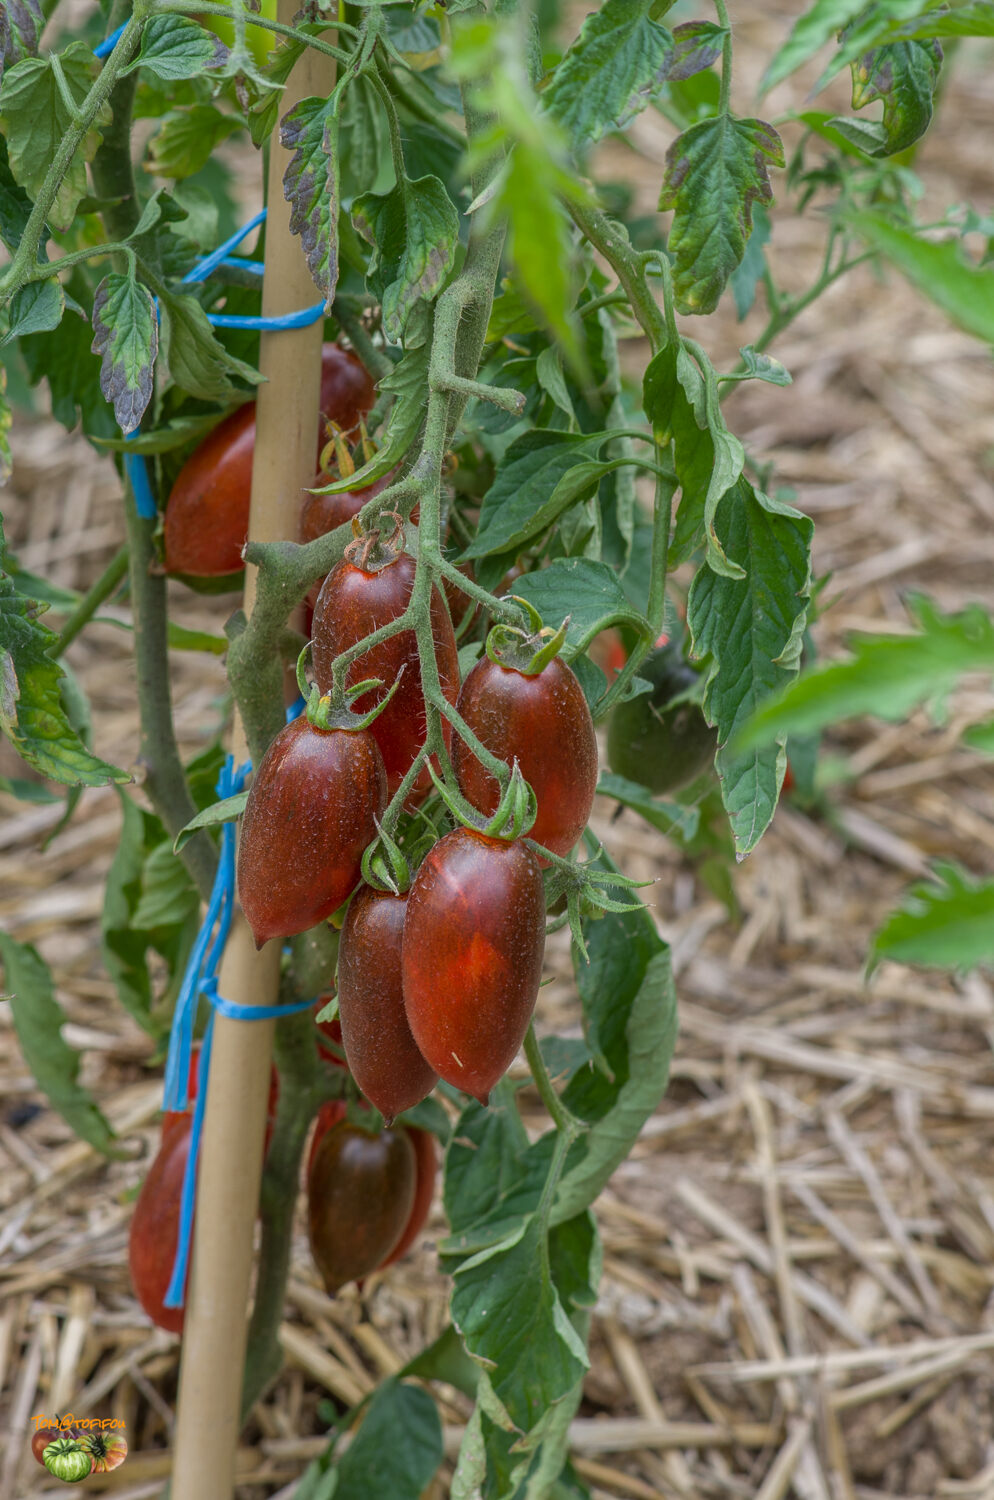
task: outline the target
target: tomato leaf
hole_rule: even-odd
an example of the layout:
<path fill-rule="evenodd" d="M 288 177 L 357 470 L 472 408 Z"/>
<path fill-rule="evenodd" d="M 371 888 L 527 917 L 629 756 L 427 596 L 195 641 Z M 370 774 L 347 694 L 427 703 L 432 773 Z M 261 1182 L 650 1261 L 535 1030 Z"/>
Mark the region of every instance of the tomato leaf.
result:
<path fill-rule="evenodd" d="M 65 294 L 61 283 L 54 277 L 48 280 L 30 283 L 17 291 L 11 300 L 8 313 L 9 327 L 0 344 L 34 333 L 49 331 L 59 327 L 65 308 Z"/>
<path fill-rule="evenodd" d="M 586 966 L 574 951 L 574 971 L 584 1010 L 584 1030 L 593 1055 L 602 1059 L 602 1068 L 580 1068 L 561 1095 L 568 1111 L 589 1123 L 590 1129 L 573 1146 L 556 1194 L 551 1221 L 560 1225 L 589 1206 L 627 1155 L 644 1122 L 657 1107 L 665 1091 L 676 1033 L 676 1001 L 668 945 L 662 941 L 646 908 L 624 913 L 607 913 L 598 919 L 585 921 L 583 929 L 590 960 Z"/>
<path fill-rule="evenodd" d="M 595 488 L 604 471 L 600 464 L 583 462 L 595 459 L 610 433 L 581 434 L 534 428 L 514 441 L 506 451 L 491 487 L 483 499 L 476 538 L 463 552 L 463 560 L 512 550 L 550 526 L 564 510 Z"/>
<path fill-rule="evenodd" d="M 32 385 L 44 376 L 50 389 L 53 415 L 70 432 L 81 420 L 84 433 L 90 439 L 120 437 L 120 430 L 100 388 L 101 360 L 91 351 L 92 331 L 89 321 L 83 317 L 64 317 L 57 329 L 21 336 L 19 346 Z M 77 268 L 66 285 L 66 290 L 78 301 L 90 302 L 92 294 L 88 284 Z"/>
<path fill-rule="evenodd" d="M 252 385 L 258 384 L 262 378 L 256 370 L 230 354 L 215 336 L 202 307 L 192 296 L 173 291 L 163 291 L 159 299 L 163 351 L 172 379 L 191 395 L 207 401 L 229 401 L 243 394 L 231 382 L 235 377 Z"/>
<path fill-rule="evenodd" d="M 756 350 L 752 345 L 739 349 L 746 368 L 743 372 L 724 374 L 718 376 L 719 383 L 738 381 L 754 378 L 776 385 L 785 386 L 792 383 L 792 378 L 788 370 L 777 360 L 771 356 Z"/>
<path fill-rule="evenodd" d="M 155 847 L 148 856 L 143 867 L 141 896 L 133 915 L 133 922 L 137 929 L 147 931 L 183 925 L 190 917 L 196 917 L 199 912 L 199 896 L 183 863 L 173 852 L 170 842 L 166 839 Z"/>
<path fill-rule="evenodd" d="M 653 0 L 609 0 L 585 19 L 578 37 L 556 69 L 541 98 L 545 109 L 566 130 L 574 151 L 594 143 L 609 130 L 620 128 L 645 108 L 668 75 L 674 55 L 674 39 L 668 30 L 650 17 Z"/>
<path fill-rule="evenodd" d="M 147 152 L 147 168 L 156 175 L 176 180 L 192 176 L 206 165 L 217 145 L 242 128 L 242 122 L 234 115 L 225 113 L 211 104 L 199 103 L 187 108 L 170 111 L 164 115 L 158 128 L 149 141 Z"/>
<path fill-rule="evenodd" d="M 773 817 L 784 769 L 781 735 L 776 745 L 745 750 L 733 739 L 761 702 L 796 674 L 805 622 L 810 575 L 811 521 L 799 512 L 753 488 L 743 477 L 719 502 L 714 523 L 725 553 L 743 569 L 740 577 L 721 576 L 709 567 L 700 567 L 689 590 L 687 619 L 695 656 L 708 658 L 703 706 L 708 722 L 718 727 L 720 747 L 715 761 L 739 856 L 751 851 Z"/>
<path fill-rule="evenodd" d="M 340 493 L 367 485 L 387 474 L 407 453 L 420 427 L 427 398 L 427 373 L 430 348 L 427 342 L 417 348 L 406 349 L 390 374 L 379 381 L 378 390 L 395 395 L 381 443 L 373 458 L 353 474 L 314 491 L 318 493 Z"/>
<path fill-rule="evenodd" d="M 806 10 L 795 23 L 788 40 L 774 56 L 767 68 L 762 81 L 761 89 L 764 94 L 800 67 L 866 8 L 866 0 L 815 0 L 815 4 Z"/>
<path fill-rule="evenodd" d="M 725 554 L 714 523 L 719 502 L 741 476 L 745 457 L 743 445 L 729 430 L 722 414 L 716 373 L 704 353 L 695 346 L 696 362 L 682 340 L 677 350 L 668 344 L 653 358 L 646 370 L 643 383 L 643 404 L 659 443 L 673 442 L 675 470 L 682 488 L 670 556 L 671 566 L 686 560 L 696 549 L 703 532 L 706 544 L 709 567 L 730 577 L 741 577 L 741 567 Z"/>
<path fill-rule="evenodd" d="M 73 121 L 57 80 L 52 56 L 42 59 L 27 57 L 5 72 L 0 90 L 0 113 L 3 117 L 10 164 L 15 179 L 33 199 L 39 193 L 51 163 Z M 69 163 L 48 216 L 55 229 L 68 230 L 72 225 L 79 202 L 87 191 L 86 163 L 93 158 L 102 140 L 102 131 L 111 121 L 110 105 L 104 102 L 76 154 Z M 81 104 L 95 78 L 99 65 L 89 48 L 82 41 L 73 41 L 57 55 L 67 91 L 77 108 Z"/>
<path fill-rule="evenodd" d="M 88 1092 L 78 1084 L 79 1056 L 63 1039 L 61 1032 L 65 1017 L 56 999 L 51 973 L 35 948 L 0 932 L 0 954 L 4 967 L 15 1031 L 24 1057 L 38 1086 L 54 1109 L 65 1119 L 75 1133 L 103 1154 L 111 1156 L 123 1154 L 114 1146 L 115 1134 L 105 1117 Z"/>
<path fill-rule="evenodd" d="M 151 1017 L 152 986 L 146 958 L 149 937 L 136 929 L 133 919 L 140 897 L 142 870 L 146 856 L 165 833 L 159 820 L 138 807 L 124 791 L 118 790 L 122 811 L 122 825 L 115 854 L 108 872 L 101 923 L 102 957 L 122 1004 L 146 1031 L 155 1034 L 158 1029 Z"/>
<path fill-rule="evenodd" d="M 391 342 L 401 341 L 411 314 L 421 298 L 431 302 L 441 290 L 454 264 L 459 228 L 458 213 L 442 182 L 432 174 L 413 181 L 405 176 L 387 194 L 367 193 L 356 199 L 352 207 L 352 218 L 357 230 L 374 248 L 366 281 L 382 300 L 384 329 Z"/>
<path fill-rule="evenodd" d="M 649 633 L 645 618 L 631 605 L 618 580 L 615 571 L 605 563 L 587 559 L 556 559 L 547 567 L 525 575 L 514 582 L 514 593 L 528 599 L 540 613 L 545 624 L 555 629 L 568 620 L 564 659 L 568 661 L 585 650 L 595 635 L 612 624 L 628 625 L 644 636 Z"/>
<path fill-rule="evenodd" d="M 283 175 L 283 195 L 291 205 L 290 231 L 298 235 L 312 276 L 330 311 L 339 275 L 338 231 L 340 200 L 339 110 L 341 96 L 336 90 L 329 99 L 309 97 L 302 100 L 281 120 L 280 139 L 283 146 L 294 153 Z"/>
<path fill-rule="evenodd" d="M 871 967 L 884 958 L 903 963 L 964 971 L 994 959 L 994 880 L 978 880 L 955 863 L 936 863 L 929 881 L 913 885 L 903 896 L 900 908 L 892 912 L 874 936 L 870 956 Z"/>
<path fill-rule="evenodd" d="M 674 51 L 667 77 L 669 81 L 683 81 L 708 68 L 720 56 L 728 28 L 705 21 L 683 23 L 673 29 Z"/>
<path fill-rule="evenodd" d="M 199 829 L 216 826 L 237 819 L 244 810 L 249 793 L 245 791 L 214 803 L 196 815 L 177 835 L 173 847 L 176 855 Z"/>
<path fill-rule="evenodd" d="M 879 212 L 864 210 L 846 215 L 846 221 L 867 243 L 880 251 L 921 292 L 937 305 L 957 326 L 989 343 L 994 343 L 994 266 L 976 267 L 965 260 L 959 245 L 955 240 L 931 241 L 912 230 L 895 224 Z"/>
<path fill-rule="evenodd" d="M 852 104 L 857 110 L 879 99 L 884 104 L 881 122 L 835 117 L 828 123 L 869 157 L 888 157 L 906 149 L 924 134 L 932 118 L 934 93 L 943 57 L 940 43 L 933 40 L 900 42 L 870 51 L 852 63 Z"/>
<path fill-rule="evenodd" d="M 771 240 L 771 225 L 769 215 L 763 204 L 753 203 L 753 227 L 741 262 L 731 275 L 730 281 L 738 318 L 741 322 L 748 314 L 755 302 L 756 288 L 766 270 L 765 246 Z"/>
<path fill-rule="evenodd" d="M 649 824 L 668 836 L 675 834 L 681 838 L 693 838 L 697 830 L 699 818 L 696 807 L 682 805 L 654 797 L 644 786 L 617 775 L 605 773 L 601 775 L 597 788 L 598 793 L 612 798 L 635 811 Z"/>
<path fill-rule="evenodd" d="M 142 31 L 140 51 L 135 59 L 122 70 L 123 75 L 142 67 L 167 81 L 198 78 L 207 70 L 223 66 L 228 60 L 229 50 L 219 38 L 192 20 L 179 15 L 153 15 L 147 19 Z"/>
<path fill-rule="evenodd" d="M 30 198 L 15 179 L 11 170 L 5 138 L 0 134 L 0 238 L 11 254 L 15 253 L 23 235 L 33 206 Z M 39 258 L 44 259 L 44 250 L 39 250 Z"/>
<path fill-rule="evenodd" d="M 437 1409 L 428 1391 L 390 1376 L 375 1389 L 357 1432 L 339 1460 L 334 1460 L 332 1447 L 305 1473 L 297 1489 L 300 1500 L 366 1500 L 373 1496 L 389 1496 L 391 1500 L 419 1500 L 444 1459 L 442 1431 Z"/>
<path fill-rule="evenodd" d="M 919 704 L 946 693 L 968 671 L 994 671 L 994 619 L 976 604 L 956 614 L 942 614 L 927 597 L 913 596 L 908 605 L 919 632 L 909 635 L 855 635 L 849 641 L 852 657 L 807 670 L 769 702 L 762 703 L 735 742 L 742 749 L 769 743 L 776 735 L 808 734 L 855 715 L 868 714 L 887 720 L 900 720 Z"/>
<path fill-rule="evenodd" d="M 57 637 L 37 618 L 45 606 L 19 591 L 15 578 L 6 569 L 6 549 L 0 525 L 0 727 L 22 758 L 42 775 L 68 785 L 99 785 L 130 780 L 128 774 L 92 755 L 72 727 L 61 700 L 60 686 L 66 675 L 47 652 Z"/>
<path fill-rule="evenodd" d="M 722 114 L 696 123 L 674 141 L 667 153 L 667 164 L 658 209 L 674 211 L 667 246 L 675 261 L 673 277 L 677 306 L 681 312 L 702 314 L 714 311 L 730 274 L 741 262 L 752 227 L 752 204 L 772 202 L 773 194 L 768 174 L 769 165 L 785 166 L 782 143 L 775 129 L 764 121 Z"/>
<path fill-rule="evenodd" d="M 471 1354 L 489 1368 L 490 1383 L 512 1422 L 523 1432 L 529 1432 L 549 1407 L 573 1390 L 589 1363 L 583 1343 L 570 1321 L 551 1276 L 547 1230 L 542 1217 L 532 1213 L 503 1239 L 468 1258 L 455 1270 L 451 1307 L 453 1318 Z M 520 1316 L 523 1308 L 529 1309 L 527 1319 Z"/>
<path fill-rule="evenodd" d="M 25 58 L 38 58 L 40 37 L 46 21 L 40 0 L 0 0 L 0 79 L 6 67 L 11 67 Z"/>
<path fill-rule="evenodd" d="M 154 363 L 158 347 L 158 326 L 151 292 L 136 280 L 132 269 L 127 275 L 111 271 L 100 283 L 95 292 L 92 319 L 94 331 L 93 352 L 102 356 L 101 389 L 114 408 L 115 419 L 125 434 L 137 428 L 151 398 Z"/>

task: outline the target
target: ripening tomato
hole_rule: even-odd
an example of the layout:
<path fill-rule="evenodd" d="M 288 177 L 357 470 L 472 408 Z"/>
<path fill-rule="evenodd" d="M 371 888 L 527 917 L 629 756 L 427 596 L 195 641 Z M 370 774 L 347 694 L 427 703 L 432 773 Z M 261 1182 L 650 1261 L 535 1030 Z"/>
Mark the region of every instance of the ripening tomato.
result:
<path fill-rule="evenodd" d="M 536 857 L 522 841 L 505 842 L 459 827 L 436 843 L 420 866 L 409 894 L 402 949 L 403 992 L 408 1021 L 418 1049 L 440 1077 L 486 1104 L 489 1092 L 503 1075 L 519 1049 L 532 1016 L 540 984 L 545 941 L 545 904 L 542 874 Z"/>
<path fill-rule="evenodd" d="M 404 613 L 414 584 L 416 565 L 411 555 L 400 552 L 372 571 L 346 557 L 332 570 L 322 586 L 314 613 L 312 646 L 314 674 L 322 693 L 331 689 L 333 659 L 383 625 Z M 426 715 L 415 631 L 406 629 L 362 654 L 348 669 L 347 684 L 374 677 L 383 681 L 384 688 L 364 694 L 352 705 L 357 713 L 365 713 L 387 692 L 405 668 L 395 696 L 368 729 L 382 752 L 389 796 L 393 795 L 422 746 L 426 735 Z M 433 588 L 431 602 L 431 623 L 442 693 L 454 704 L 459 692 L 458 651 L 451 621 L 441 594 Z M 428 769 L 424 766 L 415 784 L 411 802 L 419 801 L 432 786 Z M 451 742 L 451 729 L 447 722 L 442 726 L 447 747 Z"/>
<path fill-rule="evenodd" d="M 312 1167 L 321 1141 L 326 1132 L 346 1118 L 346 1103 L 344 1099 L 333 1099 L 322 1104 L 317 1114 L 308 1155 L 307 1172 L 308 1177 Z"/>
<path fill-rule="evenodd" d="M 92 1471 L 92 1464 L 90 1456 L 78 1439 L 61 1436 L 47 1446 L 43 1454 L 43 1463 L 50 1472 L 64 1482 L 74 1483 L 86 1478 Z"/>
<path fill-rule="evenodd" d="M 317 728 L 304 714 L 289 724 L 274 738 L 255 776 L 244 813 L 237 859 L 237 892 L 259 948 L 269 939 L 287 937 L 315 926 L 336 911 L 359 882 L 361 855 L 377 833 L 376 821 L 385 808 L 386 786 L 379 748 L 369 731 Z"/>
<path fill-rule="evenodd" d="M 331 1296 L 348 1282 L 362 1278 L 378 1268 L 397 1245 L 409 1221 L 415 1198 L 416 1159 L 413 1147 L 404 1129 L 387 1129 L 375 1134 L 345 1120 L 338 1121 L 321 1137 L 311 1161 L 307 1185 L 309 1234 L 313 1259 Z"/>
<path fill-rule="evenodd" d="M 251 401 L 223 420 L 192 453 L 177 476 L 167 502 L 164 524 L 165 570 L 195 577 L 220 577 L 240 572 L 243 566 L 242 551 L 247 539 L 255 432 L 255 403 Z M 356 355 L 333 344 L 323 345 L 320 410 L 326 421 L 333 421 L 345 432 L 353 431 L 375 400 L 375 387 Z M 321 432 L 318 453 L 325 443 Z"/>
<path fill-rule="evenodd" d="M 108 1473 L 119 1467 L 127 1457 L 128 1451 L 127 1441 L 124 1437 L 104 1433 L 98 1429 L 83 1435 L 80 1439 L 81 1446 L 89 1454 L 93 1473 Z"/>
<path fill-rule="evenodd" d="M 642 785 L 657 795 L 677 791 L 703 773 L 713 761 L 717 743 L 717 732 L 706 723 L 700 704 L 692 700 L 672 701 L 694 687 L 698 674 L 683 658 L 677 645 L 653 648 L 638 669 L 638 674 L 653 684 L 650 692 L 617 704 L 608 724 L 607 755 L 612 772 Z"/>
<path fill-rule="evenodd" d="M 44 1450 L 52 1443 L 61 1438 L 76 1438 L 80 1435 L 77 1430 L 71 1427 L 67 1429 L 56 1426 L 47 1426 L 36 1429 L 31 1438 L 31 1447 L 33 1455 L 39 1464 L 44 1465 Z"/>
<path fill-rule="evenodd" d="M 184 1308 L 167 1308 L 163 1302 L 171 1280 L 178 1240 L 181 1193 L 191 1137 L 192 1113 L 173 1115 L 171 1128 L 163 1133 L 162 1145 L 145 1179 L 135 1205 L 129 1236 L 129 1265 L 132 1288 L 145 1312 L 156 1325 L 174 1333 L 182 1332 Z"/>
<path fill-rule="evenodd" d="M 516 757 L 523 777 L 531 784 L 537 799 L 537 817 L 528 837 L 563 856 L 574 847 L 588 820 L 597 783 L 597 746 L 590 712 L 576 675 L 556 656 L 533 676 L 483 657 L 467 676 L 458 701 L 459 712 L 486 748 L 510 765 Z M 458 736 L 453 747 L 453 765 L 463 793 L 482 814 L 495 813 L 501 795 L 497 781 L 481 764 Z"/>
<path fill-rule="evenodd" d="M 349 1068 L 364 1096 L 391 1122 L 396 1116 L 420 1102 L 433 1088 L 437 1077 L 417 1049 L 404 1010 L 401 965 L 401 944 L 407 904 L 407 895 L 396 896 L 364 885 L 351 900 L 342 931 L 338 962 L 338 992 L 342 1035 Z"/>

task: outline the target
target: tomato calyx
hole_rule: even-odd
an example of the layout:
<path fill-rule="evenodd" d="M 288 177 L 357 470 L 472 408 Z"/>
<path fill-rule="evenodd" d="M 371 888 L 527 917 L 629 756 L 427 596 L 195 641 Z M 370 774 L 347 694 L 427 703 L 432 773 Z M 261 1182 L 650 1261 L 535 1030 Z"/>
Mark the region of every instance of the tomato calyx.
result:
<path fill-rule="evenodd" d="M 381 517 L 394 520 L 394 527 L 387 536 L 377 527 L 367 531 L 358 530 L 358 517 L 353 523 L 354 539 L 346 548 L 343 555 L 345 560 L 364 573 L 373 575 L 396 563 L 403 553 L 405 537 L 405 525 L 403 517 L 396 511 L 383 511 Z"/>
<path fill-rule="evenodd" d="M 495 625 L 488 634 L 485 651 L 490 660 L 504 669 L 516 671 L 526 676 L 537 676 L 559 655 L 565 643 L 570 617 L 565 619 L 557 630 L 544 626 L 541 616 L 530 602 L 521 596 L 511 595 L 510 599 L 521 607 L 526 616 L 530 630 L 501 623 Z"/>
<path fill-rule="evenodd" d="M 366 730 L 383 711 L 398 689 L 405 670 L 404 664 L 387 693 L 364 715 L 354 713 L 351 706 L 362 694 L 385 686 L 381 678 L 369 678 L 346 687 L 334 682 L 330 692 L 323 694 L 317 684 L 310 684 L 306 678 L 305 659 L 311 646 L 309 641 L 299 655 L 296 668 L 297 681 L 301 696 L 306 699 L 305 715 L 311 726 L 325 732 L 340 730 L 355 732 Z"/>
<path fill-rule="evenodd" d="M 534 824 L 538 810 L 536 796 L 530 784 L 525 780 L 515 759 L 495 812 L 489 819 L 480 814 L 457 789 L 450 787 L 429 763 L 430 774 L 441 799 L 460 825 L 478 835 L 510 842 L 523 837 Z"/>
<path fill-rule="evenodd" d="M 361 869 L 365 883 L 377 890 L 389 892 L 397 897 L 409 889 L 412 877 L 409 863 L 403 852 L 386 829 L 377 823 L 378 837 L 367 847 L 362 856 Z"/>

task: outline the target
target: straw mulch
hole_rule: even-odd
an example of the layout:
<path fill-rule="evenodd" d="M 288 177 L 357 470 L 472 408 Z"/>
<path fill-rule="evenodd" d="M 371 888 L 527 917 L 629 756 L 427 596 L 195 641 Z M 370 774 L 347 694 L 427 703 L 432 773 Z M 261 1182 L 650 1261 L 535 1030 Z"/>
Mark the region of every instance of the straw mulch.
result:
<path fill-rule="evenodd" d="M 852 725 L 830 735 L 825 752 L 839 775 L 824 815 L 782 806 L 759 851 L 735 871 L 738 923 L 698 883 L 679 853 L 630 815 L 596 826 L 627 871 L 658 881 L 647 894 L 675 955 L 682 1019 L 669 1094 L 596 1208 L 607 1253 L 585 1396 L 573 1437 L 577 1468 L 598 1496 L 776 1500 L 793 1492 L 803 1500 L 990 1500 L 994 1495 L 994 993 L 982 975 L 956 980 L 885 965 L 868 985 L 862 971 L 872 929 L 931 857 L 952 855 L 980 874 L 994 867 L 994 770 L 958 744 L 959 731 L 991 710 L 983 685 L 955 693 L 940 722 Z M 130 1205 L 156 1145 L 160 1081 L 145 1068 L 151 1045 L 119 1008 L 98 957 L 101 881 L 114 851 L 120 819 L 113 791 L 85 791 L 72 824 L 43 849 L 59 811 L 2 801 L 0 918 L 15 938 L 36 943 L 52 967 L 84 1075 L 129 1147 L 128 1160 L 105 1164 L 38 1100 L 2 1010 L 0 1282 L 0 1496 L 57 1494 L 28 1453 L 29 1418 L 39 1410 L 125 1419 L 132 1453 L 122 1469 L 87 1484 L 135 1500 L 160 1490 L 173 1423 L 179 1344 L 150 1326 L 130 1293 L 125 1262 Z M 850 628 L 904 627 L 903 593 L 926 588 L 948 609 L 975 599 L 994 607 L 994 410 L 989 355 L 890 277 L 861 270 L 806 313 L 777 346 L 796 383 L 786 392 L 755 385 L 729 403 L 732 422 L 817 521 L 817 572 L 833 574 L 816 637 L 830 651 Z M 237 1459 L 242 1496 L 284 1494 L 322 1443 L 321 1400 L 351 1403 L 440 1331 L 448 1294 L 432 1249 L 445 1224 L 437 1208 L 423 1243 L 404 1263 L 331 1301 L 320 1290 L 300 1227 L 286 1309 L 284 1374 L 257 1409 Z M 23 564 L 77 587 L 92 580 L 121 537 L 116 478 L 82 441 L 41 420 L 15 430 L 16 475 L 3 507 Z M 991 72 L 963 57 L 920 165 L 936 204 L 966 199 L 990 212 L 994 182 L 989 130 L 994 92 Z M 134 758 L 137 727 L 126 634 L 99 624 L 69 654 L 92 699 L 98 750 L 121 765 Z M 223 673 L 215 659 L 176 653 L 174 679 L 180 739 L 189 754 L 212 739 L 225 712 Z M 818 262 L 820 227 L 812 216 L 777 226 L 777 272 L 799 287 Z M 553 942 L 540 1026 L 578 1026 L 563 944 Z M 742 6 L 743 79 L 789 19 Z M 669 135 L 649 114 L 636 128 L 649 198 Z M 756 334 L 762 313 L 740 329 L 727 311 L 705 335 L 725 357 Z M 218 629 L 228 606 L 176 592 L 180 619 Z M 467 1408 L 453 1392 L 442 1392 L 448 1451 L 454 1453 Z M 448 1468 L 431 1493 L 448 1493 Z"/>

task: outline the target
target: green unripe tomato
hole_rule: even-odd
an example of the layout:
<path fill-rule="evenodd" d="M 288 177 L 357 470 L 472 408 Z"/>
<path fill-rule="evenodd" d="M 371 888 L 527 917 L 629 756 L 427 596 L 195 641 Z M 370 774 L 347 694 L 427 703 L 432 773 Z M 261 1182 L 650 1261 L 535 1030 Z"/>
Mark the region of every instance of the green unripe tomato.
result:
<path fill-rule="evenodd" d="M 58 1438 L 46 1446 L 43 1455 L 43 1460 L 46 1467 L 54 1476 L 65 1482 L 72 1483 L 81 1481 L 91 1473 L 92 1463 L 90 1455 L 74 1438 Z"/>
<path fill-rule="evenodd" d="M 277 34 L 253 24 L 249 21 L 246 26 L 246 43 L 257 65 L 261 66 L 266 63 L 270 52 L 278 40 Z M 233 21 L 212 15 L 206 15 L 198 18 L 203 26 L 217 36 L 229 48 L 234 44 L 235 30 Z M 262 0 L 258 11 L 265 19 L 276 20 L 276 0 Z M 221 4 L 228 0 L 220 0 Z"/>
<path fill-rule="evenodd" d="M 637 672 L 653 685 L 651 691 L 617 705 L 611 716 L 608 728 L 608 762 L 613 773 L 645 786 L 656 795 L 675 792 L 705 771 L 713 759 L 717 742 L 716 731 L 707 724 L 699 704 L 684 697 L 695 685 L 698 674 L 683 659 L 677 647 L 671 645 L 651 651 Z"/>

